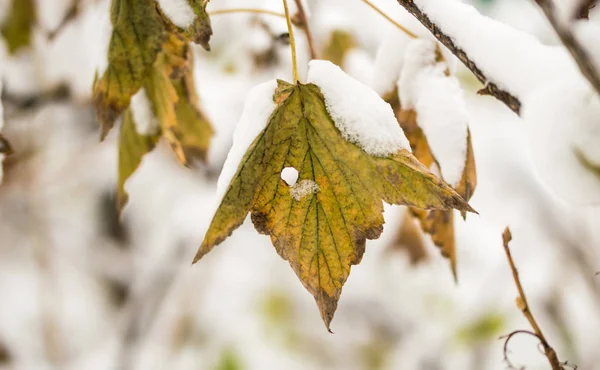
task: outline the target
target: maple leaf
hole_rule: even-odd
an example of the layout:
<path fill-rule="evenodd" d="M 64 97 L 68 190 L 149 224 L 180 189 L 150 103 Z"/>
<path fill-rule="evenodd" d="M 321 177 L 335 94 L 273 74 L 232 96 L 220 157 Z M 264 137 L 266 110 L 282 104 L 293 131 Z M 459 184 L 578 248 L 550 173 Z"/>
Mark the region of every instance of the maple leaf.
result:
<path fill-rule="evenodd" d="M 6 40 L 9 53 L 14 53 L 19 49 L 30 44 L 33 26 L 36 20 L 36 12 L 34 0 L 12 0 L 9 14 L 6 21 L 2 26 L 0 31 Z"/>
<path fill-rule="evenodd" d="M 316 84 L 295 84 L 279 81 L 273 99 L 277 105 L 263 130 L 254 140 L 243 157 L 225 193 L 195 258 L 194 263 L 227 238 L 241 224 L 249 213 L 257 231 L 269 235 L 279 255 L 287 260 L 305 287 L 315 298 L 323 320 L 328 330 L 341 294 L 342 287 L 349 275 L 351 266 L 360 262 L 364 253 L 367 239 L 378 239 L 383 229 L 383 201 L 392 204 L 403 204 L 426 209 L 443 208 L 471 209 L 467 203 L 448 185 L 431 173 L 407 149 L 400 149 L 391 154 L 379 157 L 367 154 L 362 148 L 344 138 L 329 112 L 321 90 Z M 298 170 L 298 182 L 290 187 L 281 177 L 282 169 L 292 167 Z"/>

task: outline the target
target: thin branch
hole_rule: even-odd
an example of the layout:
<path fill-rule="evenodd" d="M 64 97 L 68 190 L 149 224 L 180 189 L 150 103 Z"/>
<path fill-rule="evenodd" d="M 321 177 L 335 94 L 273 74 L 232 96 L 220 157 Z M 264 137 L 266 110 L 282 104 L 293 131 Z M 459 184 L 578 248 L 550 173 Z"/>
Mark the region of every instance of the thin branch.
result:
<path fill-rule="evenodd" d="M 475 75 L 477 79 L 485 85 L 485 88 L 479 93 L 493 96 L 502 102 L 517 114 L 519 114 L 521 105 L 520 100 L 508 92 L 502 89 L 488 79 L 466 52 L 456 45 L 453 40 L 440 29 L 438 25 L 434 24 L 424 12 L 415 4 L 413 0 L 396 0 L 402 6 L 418 20 L 445 46 Z"/>
<path fill-rule="evenodd" d="M 291 19 L 288 6 L 287 0 L 282 0 L 285 12 L 285 16 L 287 24 L 288 31 L 290 38 L 290 46 L 292 59 L 293 79 L 296 84 L 299 80 L 299 75 L 298 71 L 297 58 L 295 38 Z"/>
<path fill-rule="evenodd" d="M 227 14 L 238 13 L 250 13 L 267 15 L 276 16 L 281 18 L 285 18 L 285 14 L 269 10 L 264 9 L 248 8 L 232 8 L 228 9 L 222 9 L 210 11 L 208 13 L 210 16 Z"/>
<path fill-rule="evenodd" d="M 520 281 L 518 272 L 515 265 L 509 248 L 509 243 L 512 238 L 509 227 L 506 227 L 502 235 L 504 248 L 519 295 L 516 299 L 516 304 L 530 324 L 536 337 L 538 337 L 540 341 L 545 354 L 553 370 L 565 370 L 562 364 L 559 360 L 555 350 L 550 346 L 537 322 L 535 318 L 530 310 L 524 290 Z"/>
<path fill-rule="evenodd" d="M 562 43 L 570 53 L 578 65 L 581 72 L 584 76 L 592 85 L 598 94 L 600 94 L 600 74 L 588 53 L 578 41 L 575 37 L 571 30 L 567 25 L 563 25 L 557 18 L 554 5 L 550 0 L 536 0 L 536 2 L 541 9 L 559 37 Z"/>
<path fill-rule="evenodd" d="M 317 55 L 316 50 L 314 46 L 314 40 L 309 26 L 308 19 L 301 0 L 295 0 L 297 8 L 297 18 L 294 23 L 297 27 L 298 26 L 302 28 L 306 36 L 308 44 L 311 59 L 317 59 Z"/>
<path fill-rule="evenodd" d="M 527 334 L 535 337 L 539 339 L 538 335 L 536 333 L 526 330 L 516 330 L 505 336 L 502 336 L 498 339 L 505 339 L 504 345 L 503 348 L 504 360 L 507 365 L 509 369 L 523 369 L 521 368 L 517 368 L 510 360 L 508 354 L 508 345 L 510 341 L 515 335 L 522 334 Z"/>
<path fill-rule="evenodd" d="M 403 32 L 408 36 L 413 39 L 416 39 L 418 36 L 396 21 L 389 16 L 379 8 L 373 4 L 370 0 L 362 0 L 365 4 L 372 8 L 372 9 L 383 17 L 392 24 Z"/>

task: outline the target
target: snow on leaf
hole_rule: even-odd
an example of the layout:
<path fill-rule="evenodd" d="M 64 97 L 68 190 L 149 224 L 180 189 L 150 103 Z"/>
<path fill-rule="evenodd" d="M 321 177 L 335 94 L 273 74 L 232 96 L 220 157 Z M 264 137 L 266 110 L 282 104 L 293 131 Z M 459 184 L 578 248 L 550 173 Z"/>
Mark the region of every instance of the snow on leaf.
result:
<path fill-rule="evenodd" d="M 34 0 L 12 0 L 9 16 L 3 25 L 0 31 L 7 43 L 8 49 L 10 53 L 13 53 L 22 47 L 29 45 L 32 37 L 32 31 L 36 18 L 36 12 Z"/>
<path fill-rule="evenodd" d="M 133 115 L 133 120 L 135 124 L 136 131 L 141 135 L 154 135 L 160 130 L 159 123 L 152 109 L 151 104 L 145 89 L 141 88 L 137 93 L 132 96 L 130 107 L 131 112 Z"/>
<path fill-rule="evenodd" d="M 156 9 L 156 5 L 153 0 L 113 0 L 111 6 L 111 21 L 113 28 L 108 54 L 108 66 L 102 77 L 94 83 L 93 99 L 97 114 L 102 127 L 102 137 L 105 137 L 113 126 L 115 121 L 122 112 L 129 106 L 131 98 L 142 86 L 147 75 L 158 55 L 166 38 L 166 32 L 162 21 Z"/>
<path fill-rule="evenodd" d="M 317 183 L 311 180 L 303 180 L 298 183 L 290 187 L 290 193 L 293 199 L 299 201 L 306 196 L 310 194 L 315 193 L 319 191 L 319 187 Z"/>
<path fill-rule="evenodd" d="M 164 15 L 163 19 L 169 23 L 174 28 L 187 39 L 202 46 L 206 50 L 210 50 L 209 42 L 213 32 L 210 19 L 206 10 L 207 1 L 203 0 L 158 0 L 160 8 Z"/>
<path fill-rule="evenodd" d="M 460 182 L 466 161 L 467 131 L 468 116 L 460 85 L 456 77 L 450 75 L 447 65 L 443 59 L 437 45 L 432 41 L 416 39 L 410 42 L 406 49 L 406 54 L 404 64 L 398 84 L 399 97 L 404 109 L 414 109 L 418 117 L 418 123 L 426 136 L 432 152 L 439 163 L 444 180 L 455 186 Z"/>
<path fill-rule="evenodd" d="M 129 177 L 133 174 L 140 164 L 144 155 L 152 150 L 155 146 L 160 136 L 158 134 L 150 135 L 145 135 L 138 133 L 137 126 L 134 115 L 130 108 L 125 113 L 120 132 L 118 148 L 118 170 L 117 193 L 117 208 L 120 212 L 128 201 L 128 195 L 125 189 L 125 183 Z"/>
<path fill-rule="evenodd" d="M 308 81 L 320 86 L 328 111 L 337 127 L 345 139 L 360 146 L 368 154 L 385 157 L 402 149 L 410 150 L 409 143 L 395 120 L 391 107 L 382 100 L 372 89 L 347 75 L 337 66 L 327 61 L 313 60 L 309 66 Z"/>
<path fill-rule="evenodd" d="M 453 276 L 457 281 L 456 258 L 457 260 L 454 230 L 454 215 L 452 210 L 432 210 L 428 212 L 418 209 L 411 208 L 407 218 L 416 218 L 420 223 L 422 232 L 430 235 L 433 242 L 440 250 L 441 254 L 449 259 Z M 394 109 L 398 121 L 409 141 L 415 156 L 425 167 L 440 166 L 431 150 L 427 138 L 419 126 L 417 113 L 413 110 L 403 110 L 396 90 L 387 95 L 386 99 Z M 470 133 L 467 134 L 467 153 L 463 171 L 460 182 L 456 187 L 457 192 L 467 201 L 472 197 L 476 184 L 476 173 Z M 464 218 L 467 212 L 461 211 Z M 402 226 L 403 231 L 406 226 Z"/>
<path fill-rule="evenodd" d="M 351 266 L 359 263 L 365 250 L 366 239 L 378 239 L 383 229 L 383 201 L 392 204 L 402 204 L 427 209 L 449 209 L 472 210 L 469 206 L 453 189 L 430 172 L 405 148 L 398 147 L 388 155 L 373 156 L 365 151 L 362 147 L 347 140 L 329 112 L 338 108 L 326 100 L 322 87 L 312 83 L 293 85 L 279 80 L 273 99 L 276 105 L 264 127 L 257 121 L 256 126 L 261 128 L 239 163 L 194 260 L 196 262 L 228 237 L 244 220 L 249 212 L 256 229 L 260 232 L 271 236 L 271 240 L 280 256 L 287 260 L 307 290 L 314 296 L 324 322 L 328 330 L 341 294 L 342 287 L 349 275 Z M 285 181 L 281 179 L 281 171 L 287 167 L 297 168 L 299 175 L 299 184 L 307 180 L 318 185 L 318 191 L 311 191 L 296 201 Z M 356 105 L 352 109 L 359 117 L 347 117 L 356 120 L 367 116 L 359 109 L 368 110 L 374 107 L 372 96 L 361 99 L 364 90 L 346 89 L 347 98 Z M 369 120 L 377 128 L 376 120 L 382 117 L 376 113 Z"/>
<path fill-rule="evenodd" d="M 203 0 L 188 0 L 188 1 L 196 16 L 193 22 L 183 33 L 188 39 L 202 46 L 206 50 L 210 50 L 209 42 L 213 32 L 212 31 L 210 19 L 206 11 L 207 2 Z"/>

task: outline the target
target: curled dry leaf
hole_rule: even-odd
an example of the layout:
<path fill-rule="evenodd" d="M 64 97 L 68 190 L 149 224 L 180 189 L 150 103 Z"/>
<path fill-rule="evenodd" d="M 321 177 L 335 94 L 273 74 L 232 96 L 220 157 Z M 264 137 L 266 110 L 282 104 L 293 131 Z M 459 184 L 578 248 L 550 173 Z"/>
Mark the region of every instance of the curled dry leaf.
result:
<path fill-rule="evenodd" d="M 414 217 L 419 221 L 423 232 L 430 235 L 434 244 L 440 249 L 442 255 L 449 260 L 454 279 L 457 280 L 456 255 L 456 249 L 454 229 L 454 215 L 452 210 L 435 210 L 427 211 L 420 209 L 410 208 L 406 218 Z M 411 145 L 412 152 L 419 161 L 428 168 L 433 165 L 440 166 L 432 153 L 423 130 L 418 125 L 418 118 L 415 110 L 402 110 L 397 91 L 385 95 L 385 99 L 392 106 L 398 121 Z M 456 189 L 463 199 L 468 201 L 472 195 L 476 186 L 476 169 L 471 140 L 470 132 L 468 132 L 466 161 L 461 180 Z M 467 213 L 461 209 L 461 213 L 465 218 Z M 400 232 L 406 229 L 402 223 Z"/>
<path fill-rule="evenodd" d="M 276 106 L 265 127 L 248 148 L 230 182 L 195 258 L 194 263 L 227 238 L 241 224 L 249 213 L 258 232 L 271 235 L 271 240 L 280 256 L 287 260 L 305 287 L 315 298 L 325 325 L 329 329 L 344 284 L 349 275 L 351 266 L 360 262 L 364 252 L 367 239 L 378 239 L 383 229 L 383 201 L 392 204 L 402 204 L 425 209 L 448 209 L 471 210 L 470 206 L 448 185 L 439 179 L 426 168 L 405 148 L 387 156 L 377 157 L 368 154 L 358 146 L 344 139 L 328 111 L 321 89 L 315 84 L 292 84 L 280 80 L 273 97 Z M 295 199 L 285 181 L 281 179 L 281 172 L 287 166 L 298 170 L 298 183 L 307 180 L 315 183 L 319 189 Z"/>
<path fill-rule="evenodd" d="M 110 13 L 113 30 L 110 41 L 108 55 L 108 66 L 102 77 L 95 81 L 93 91 L 93 100 L 102 129 L 102 139 L 106 136 L 118 118 L 130 104 L 131 97 L 146 83 L 151 73 L 157 71 L 153 67 L 164 50 L 169 47 L 170 39 L 177 37 L 199 43 L 208 50 L 208 43 L 212 34 L 211 24 L 205 9 L 205 4 L 200 0 L 188 0 L 190 6 L 194 12 L 195 16 L 193 23 L 186 29 L 178 29 L 163 13 L 155 0 L 112 0 Z M 155 74 L 150 78 L 156 83 L 160 82 L 155 79 L 160 76 Z"/>

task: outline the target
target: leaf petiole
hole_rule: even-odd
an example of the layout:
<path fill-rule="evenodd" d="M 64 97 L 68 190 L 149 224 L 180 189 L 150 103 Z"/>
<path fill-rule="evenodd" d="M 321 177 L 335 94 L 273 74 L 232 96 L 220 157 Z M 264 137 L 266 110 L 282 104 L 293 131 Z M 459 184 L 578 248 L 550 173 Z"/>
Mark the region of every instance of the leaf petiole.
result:
<path fill-rule="evenodd" d="M 293 78 L 295 83 L 299 82 L 299 77 L 297 61 L 296 49 L 296 45 L 295 41 L 294 32 L 291 19 L 289 12 L 287 0 L 282 0 L 285 12 L 285 14 L 290 40 L 290 44 L 292 60 Z"/>

